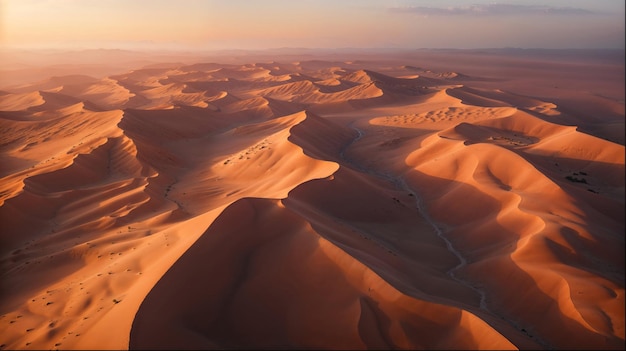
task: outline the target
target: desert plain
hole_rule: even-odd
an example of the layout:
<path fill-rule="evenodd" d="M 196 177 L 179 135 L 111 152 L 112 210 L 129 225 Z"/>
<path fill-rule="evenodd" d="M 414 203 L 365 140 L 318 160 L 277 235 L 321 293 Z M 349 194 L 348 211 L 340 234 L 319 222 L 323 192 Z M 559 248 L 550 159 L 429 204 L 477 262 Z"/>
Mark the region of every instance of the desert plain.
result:
<path fill-rule="evenodd" d="M 502 49 L 498 50 L 311 51 L 281 50 L 213 55 L 154 55 L 107 51 L 72 54 L 72 64 L 51 66 L 52 58 L 28 67 L 5 65 L 0 93 L 0 349 L 624 349 L 624 157 L 624 51 Z"/>

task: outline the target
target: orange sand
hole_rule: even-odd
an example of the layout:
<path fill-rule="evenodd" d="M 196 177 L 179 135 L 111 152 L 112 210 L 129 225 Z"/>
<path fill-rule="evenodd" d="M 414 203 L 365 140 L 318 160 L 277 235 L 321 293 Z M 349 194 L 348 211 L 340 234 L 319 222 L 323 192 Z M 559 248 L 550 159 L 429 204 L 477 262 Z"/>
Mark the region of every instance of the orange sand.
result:
<path fill-rule="evenodd" d="M 96 73 L 77 66 L 71 73 L 25 83 L 16 70 L 0 89 L 0 273 L 2 285 L 0 304 L 0 349 L 221 349 L 225 348 L 386 349 L 619 349 L 624 347 L 624 66 L 622 60 L 514 56 L 505 52 L 416 51 L 393 54 L 294 56 L 251 55 L 221 63 L 196 57 L 160 58 L 162 65 L 138 56 L 136 68 L 102 66 Z"/>

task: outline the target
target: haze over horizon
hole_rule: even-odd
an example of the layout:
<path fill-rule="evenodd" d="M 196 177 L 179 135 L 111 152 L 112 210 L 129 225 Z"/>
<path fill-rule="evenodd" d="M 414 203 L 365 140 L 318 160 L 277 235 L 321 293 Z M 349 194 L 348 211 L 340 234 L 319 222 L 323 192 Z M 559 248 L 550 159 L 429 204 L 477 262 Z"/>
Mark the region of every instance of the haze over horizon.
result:
<path fill-rule="evenodd" d="M 260 49 L 288 47 L 307 48 L 455 48 L 461 49 L 515 47 L 520 48 L 583 49 L 610 48 L 625 49 L 624 2 L 611 0 L 591 1 L 513 1 L 493 2 L 480 0 L 434 1 L 409 0 L 387 1 L 309 1 L 287 2 L 276 0 L 257 2 L 252 6 L 242 0 L 228 1 L 209 0 L 153 1 L 138 0 L 131 2 L 116 0 L 103 1 L 83 0 L 0 0 L 0 42 L 3 49 L 155 49 L 178 50 Z"/>

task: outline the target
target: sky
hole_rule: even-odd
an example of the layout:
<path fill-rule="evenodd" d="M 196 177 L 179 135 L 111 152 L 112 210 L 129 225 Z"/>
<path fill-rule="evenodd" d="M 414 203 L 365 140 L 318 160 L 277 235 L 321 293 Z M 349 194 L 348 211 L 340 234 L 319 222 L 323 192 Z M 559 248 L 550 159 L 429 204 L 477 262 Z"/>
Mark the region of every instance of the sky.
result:
<path fill-rule="evenodd" d="M 82 48 L 200 50 L 229 49 L 302 48 L 487 48 L 515 47 L 519 48 L 625 48 L 625 0 L 545 0 L 473 1 L 373 0 L 99 0 L 0 0 L 0 45 L 4 48 Z"/>

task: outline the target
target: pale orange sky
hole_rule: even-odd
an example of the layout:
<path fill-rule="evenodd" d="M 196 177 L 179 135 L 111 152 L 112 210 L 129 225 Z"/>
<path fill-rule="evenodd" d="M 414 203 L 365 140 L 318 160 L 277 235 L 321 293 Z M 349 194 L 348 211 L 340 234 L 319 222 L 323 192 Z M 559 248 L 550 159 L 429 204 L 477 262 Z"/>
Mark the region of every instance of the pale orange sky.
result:
<path fill-rule="evenodd" d="M 331 48 L 335 47 L 468 48 L 503 47 L 562 48 L 624 48 L 624 0 L 590 0 L 502 1 L 497 3 L 481 0 L 468 1 L 374 0 L 269 0 L 265 1 L 221 0 L 0 0 L 0 41 L 4 47 L 89 48 L 241 49 L 285 47 Z"/>

